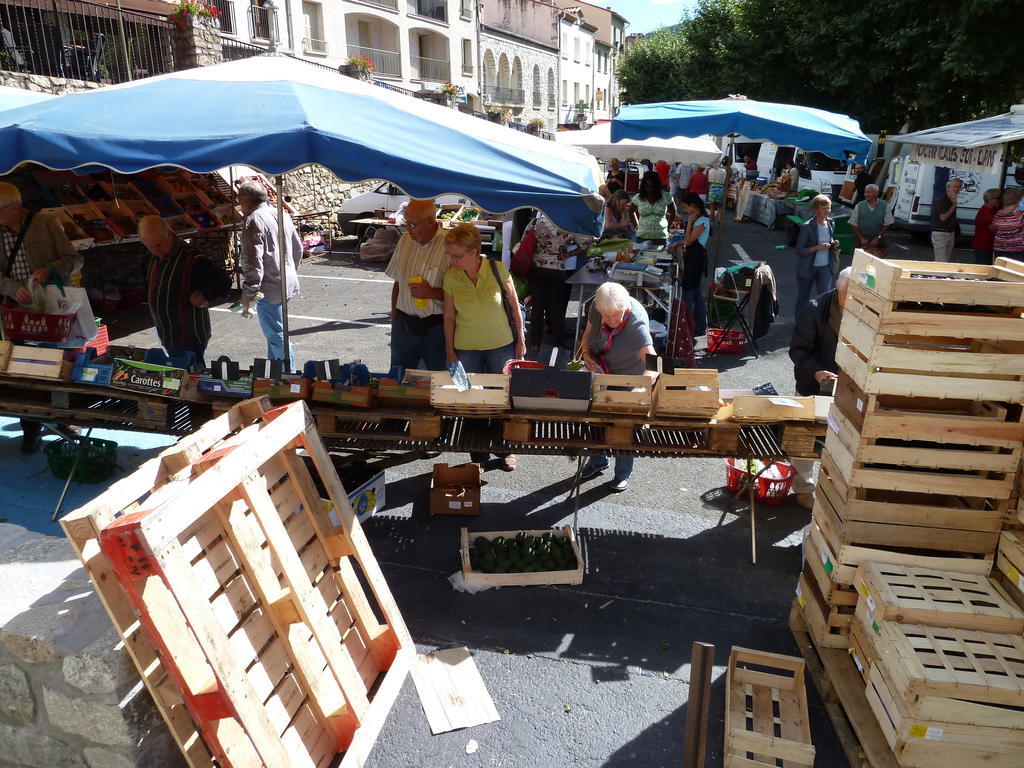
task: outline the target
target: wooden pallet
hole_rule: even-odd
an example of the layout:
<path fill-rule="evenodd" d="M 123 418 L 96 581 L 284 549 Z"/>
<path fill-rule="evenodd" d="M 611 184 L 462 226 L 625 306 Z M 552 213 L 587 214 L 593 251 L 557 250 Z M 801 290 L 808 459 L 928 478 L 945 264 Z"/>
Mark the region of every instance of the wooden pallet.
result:
<path fill-rule="evenodd" d="M 646 415 L 602 414 L 566 414 L 551 412 L 514 411 L 505 415 L 503 421 L 503 436 L 506 441 L 542 445 L 591 447 L 596 444 L 612 448 L 657 450 L 685 452 L 717 452 L 710 445 L 739 449 L 740 425 L 728 425 L 721 428 L 699 420 L 649 419 Z M 717 442 L 711 434 L 715 432 L 719 432 Z"/>
<path fill-rule="evenodd" d="M 1005 512 L 1000 510 L 1006 504 L 983 498 L 963 497 L 951 494 L 932 494 L 899 490 L 853 489 L 845 484 L 841 472 L 833 463 L 831 454 L 826 450 L 822 457 L 815 499 L 814 515 L 820 527 L 830 539 L 836 555 L 841 546 L 847 545 L 898 550 L 919 550 L 918 554 L 928 559 L 918 562 L 923 567 L 977 573 L 982 572 L 951 565 L 946 561 L 974 555 L 989 557 L 994 553 Z"/>
<path fill-rule="evenodd" d="M 986 577 L 882 563 L 864 563 L 858 571 L 855 584 L 858 591 L 865 600 L 871 619 L 876 622 L 889 621 L 930 626 L 959 628 L 998 633 L 1024 634 L 1024 614 Z"/>
<path fill-rule="evenodd" d="M 652 402 L 654 379 L 643 374 L 631 376 L 604 374 L 593 375 L 591 413 L 608 413 L 633 415 L 646 417 L 651 410 Z"/>
<path fill-rule="evenodd" d="M 816 752 L 811 742 L 804 677 L 804 663 L 802 659 L 733 646 L 731 650 L 726 683 L 728 699 L 725 714 L 724 768 L 740 768 L 775 767 L 779 761 L 791 768 L 812 768 Z"/>
<path fill-rule="evenodd" d="M 91 575 L 110 593 L 111 569 L 122 587 L 119 609 L 129 601 L 163 664 L 163 689 L 176 696 L 220 765 L 328 765 L 344 750 L 343 766 L 362 764 L 401 686 L 412 654 L 412 644 L 319 437 L 311 429 L 311 417 L 303 402 L 270 411 L 252 424 L 253 400 L 234 408 L 217 427 L 162 454 L 159 464 L 117 485 L 94 505 L 63 520 L 68 536 L 93 548 L 96 544 L 113 564 L 102 571 L 104 557 L 91 553 Z M 293 449 L 305 448 L 341 519 L 338 526 L 328 518 L 307 468 Z M 110 613 L 122 631 L 129 616 Z M 146 498 L 147 488 L 161 486 Z"/>
<path fill-rule="evenodd" d="M 323 437 L 334 438 L 351 438 L 363 440 L 409 441 L 414 442 L 437 440 L 441 435 L 442 429 L 441 416 L 430 410 L 419 411 L 399 410 L 348 410 L 326 409 L 313 406 L 318 430 Z"/>
<path fill-rule="evenodd" d="M 885 260 L 873 256 L 858 248 L 854 253 L 851 284 L 863 286 L 867 291 L 888 302 L 920 302 L 930 304 L 944 303 L 961 306 L 1021 307 L 1020 283 L 1024 282 L 1024 263 L 1004 258 L 996 259 L 993 265 Z"/>
<path fill-rule="evenodd" d="M 848 650 L 823 647 L 816 644 L 805 623 L 798 605 L 794 603 L 789 616 L 789 626 L 806 665 L 806 670 L 818 690 L 844 752 L 852 768 L 897 768 L 897 762 L 865 697 L 865 685 L 854 664 Z"/>
<path fill-rule="evenodd" d="M 431 406 L 444 413 L 454 415 L 484 417 L 491 417 L 501 415 L 510 410 L 509 377 L 504 374 L 468 374 L 472 389 L 462 392 L 457 390 L 448 372 L 434 372 L 431 381 Z"/>

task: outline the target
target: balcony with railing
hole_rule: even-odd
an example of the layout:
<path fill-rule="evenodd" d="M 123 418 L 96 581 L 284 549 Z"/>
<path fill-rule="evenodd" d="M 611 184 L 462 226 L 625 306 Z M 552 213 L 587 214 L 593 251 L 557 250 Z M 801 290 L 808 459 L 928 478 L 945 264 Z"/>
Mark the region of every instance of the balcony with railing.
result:
<path fill-rule="evenodd" d="M 370 5 L 377 6 L 391 10 L 397 11 L 399 7 L 399 0 L 359 0 L 359 2 Z"/>
<path fill-rule="evenodd" d="M 451 80 L 451 69 L 449 61 L 430 58 L 413 56 L 411 59 L 413 70 L 413 79 L 443 82 Z"/>
<path fill-rule="evenodd" d="M 390 51 L 356 45 L 347 45 L 348 57 L 361 56 L 366 58 L 374 64 L 374 74 L 380 76 L 401 77 L 401 55 L 399 51 Z"/>
<path fill-rule="evenodd" d="M 143 77 L 174 71 L 174 25 L 167 20 L 117 9 L 108 5 L 78 0 L 63 0 L 59 3 L 18 3 L 0 0 L 0 70 L 107 83 L 119 83 Z"/>
<path fill-rule="evenodd" d="M 525 105 L 525 92 L 523 89 L 494 86 L 484 86 L 483 90 L 485 99 L 492 104 L 515 106 L 521 106 Z"/>
<path fill-rule="evenodd" d="M 448 22 L 447 5 L 446 0 L 409 0 L 408 5 L 408 13 L 446 23 Z"/>
<path fill-rule="evenodd" d="M 273 37 L 275 42 L 280 42 L 279 31 L 276 26 L 276 21 L 273 12 L 267 8 L 255 5 L 250 5 L 247 10 L 250 35 L 253 40 L 270 41 Z"/>
<path fill-rule="evenodd" d="M 303 49 L 304 53 L 318 55 L 327 55 L 329 50 L 328 41 L 310 37 L 303 38 Z"/>
<path fill-rule="evenodd" d="M 220 13 L 217 23 L 222 32 L 228 34 L 235 34 L 233 0 L 208 0 L 207 4 L 216 8 Z"/>

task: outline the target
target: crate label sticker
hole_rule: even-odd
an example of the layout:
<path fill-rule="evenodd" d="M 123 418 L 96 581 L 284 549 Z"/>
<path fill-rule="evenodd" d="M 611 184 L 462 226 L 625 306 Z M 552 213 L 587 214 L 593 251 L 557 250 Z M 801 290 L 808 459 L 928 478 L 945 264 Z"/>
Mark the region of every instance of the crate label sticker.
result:
<path fill-rule="evenodd" d="M 834 565 L 828 555 L 822 552 L 821 558 L 826 574 L 831 575 L 834 570 Z"/>
<path fill-rule="evenodd" d="M 880 627 L 876 620 L 875 622 L 873 619 L 872 624 L 872 629 L 875 633 L 880 635 Z"/>
<path fill-rule="evenodd" d="M 797 603 L 802 607 L 806 607 L 807 600 L 803 593 L 801 585 L 797 584 L 796 589 Z"/>
<path fill-rule="evenodd" d="M 448 505 L 450 509 L 460 509 L 462 505 L 462 502 L 458 501 L 449 501 Z"/>
<path fill-rule="evenodd" d="M 867 598 L 869 597 L 869 593 L 865 583 L 860 581 L 856 586 L 857 590 L 863 597 Z"/>
<path fill-rule="evenodd" d="M 942 728 L 927 726 L 920 724 L 914 724 L 910 726 L 909 733 L 910 737 L 915 738 L 931 740 L 941 740 L 943 736 L 944 732 Z"/>
<path fill-rule="evenodd" d="M 336 511 L 333 504 L 330 500 L 322 499 L 321 497 L 322 506 L 323 510 L 327 515 L 333 525 L 340 526 L 342 523 L 339 515 Z"/>
<path fill-rule="evenodd" d="M 864 409 L 864 402 L 859 398 L 857 398 L 855 406 L 857 411 L 863 413 Z"/>
<path fill-rule="evenodd" d="M 864 673 L 864 668 L 855 650 L 851 648 L 849 651 L 853 661 L 859 672 Z"/>
<path fill-rule="evenodd" d="M 463 502 L 463 507 L 466 508 L 472 508 L 473 506 L 473 502 L 469 501 L 465 501 L 467 502 Z"/>
<path fill-rule="evenodd" d="M 870 595 L 866 597 L 867 603 L 870 613 L 874 613 L 876 609 L 876 603 Z"/>
<path fill-rule="evenodd" d="M 839 423 L 830 411 L 827 416 L 827 423 L 829 428 L 837 435 L 839 435 L 840 429 Z"/>
<path fill-rule="evenodd" d="M 99 374 L 99 369 L 90 367 L 86 367 L 82 369 L 81 380 L 85 382 L 92 382 L 96 380 Z"/>
<path fill-rule="evenodd" d="M 1007 574 L 1009 578 L 1020 590 L 1024 591 L 1024 577 L 1016 567 L 1012 565 L 1008 565 Z"/>
<path fill-rule="evenodd" d="M 301 391 L 301 384 L 291 384 L 289 388 L 290 393 L 295 394 L 299 394 Z"/>
<path fill-rule="evenodd" d="M 163 388 L 170 390 L 176 390 L 180 389 L 181 383 L 180 379 L 172 378 L 163 378 Z"/>

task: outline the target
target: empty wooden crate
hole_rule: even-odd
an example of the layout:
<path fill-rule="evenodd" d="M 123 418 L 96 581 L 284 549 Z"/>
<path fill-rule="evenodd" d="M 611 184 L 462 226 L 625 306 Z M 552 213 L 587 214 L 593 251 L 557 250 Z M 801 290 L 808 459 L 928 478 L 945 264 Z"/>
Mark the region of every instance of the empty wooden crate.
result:
<path fill-rule="evenodd" d="M 812 768 L 816 751 L 811 743 L 804 678 L 804 660 L 796 658 L 733 646 L 730 655 L 726 687 L 728 699 L 725 714 L 724 768 L 767 768 L 779 765 L 779 761 L 789 768 Z"/>
<path fill-rule="evenodd" d="M 717 370 L 690 369 L 686 370 L 677 369 L 673 374 L 659 374 L 654 392 L 652 412 L 653 416 L 709 419 L 715 416 L 719 409 L 719 378 Z"/>
<path fill-rule="evenodd" d="M 606 374 L 595 374 L 593 378 L 591 412 L 600 413 L 611 413 L 642 416 L 648 416 L 652 402 L 653 379 L 643 374 L 630 376 Z"/>
<path fill-rule="evenodd" d="M 433 372 L 431 380 L 430 404 L 437 410 L 454 415 L 475 416 L 496 416 L 511 409 L 508 375 L 500 374 L 468 374 L 471 389 L 460 392 L 447 372 Z"/>

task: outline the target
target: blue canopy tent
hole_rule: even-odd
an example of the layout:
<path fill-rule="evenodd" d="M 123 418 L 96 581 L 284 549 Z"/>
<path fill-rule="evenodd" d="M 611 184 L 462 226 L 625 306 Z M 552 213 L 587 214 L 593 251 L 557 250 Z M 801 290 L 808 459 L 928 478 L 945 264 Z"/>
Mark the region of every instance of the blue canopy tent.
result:
<path fill-rule="evenodd" d="M 603 222 L 603 199 L 596 193 L 602 179 L 595 159 L 583 150 L 547 141 L 341 75 L 291 57 L 269 54 L 76 94 L 0 112 L 0 174 L 26 161 L 63 171 L 98 165 L 125 174 L 156 167 L 176 166 L 204 174 L 239 162 L 273 175 L 278 175 L 312 163 L 323 165 L 348 182 L 380 178 L 394 183 L 414 197 L 427 198 L 447 193 L 465 195 L 487 211 L 503 212 L 522 207 L 538 207 L 564 230 L 598 236 Z"/>
<path fill-rule="evenodd" d="M 729 157 L 732 157 L 732 139 L 738 135 L 821 153 L 844 160 L 848 153 L 861 161 L 865 160 L 871 143 L 860 129 L 858 122 L 848 116 L 808 107 L 757 101 L 735 96 L 728 99 L 640 104 L 622 107 L 612 122 L 611 137 L 613 141 L 664 138 L 680 135 L 693 137 L 705 134 L 730 137 Z M 715 249 L 715 269 L 718 264 L 725 219 L 723 205 Z"/>
<path fill-rule="evenodd" d="M 11 109 L 48 100 L 55 97 L 49 94 L 5 86 L 0 86 L 0 111 Z"/>
<path fill-rule="evenodd" d="M 622 107 L 612 123 L 612 140 L 662 138 L 680 135 L 697 136 L 708 134 L 719 136 L 743 135 L 753 139 L 770 141 L 778 145 L 799 147 L 806 151 L 820 152 L 844 160 L 847 152 L 863 162 L 872 143 L 862 132 L 857 121 L 847 116 L 810 107 L 762 102 L 736 97 L 718 100 L 672 102 L 641 104 Z"/>

